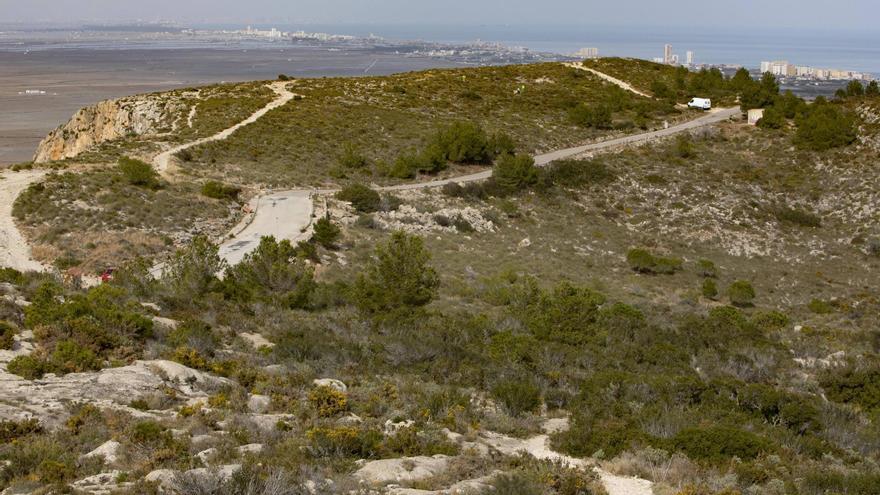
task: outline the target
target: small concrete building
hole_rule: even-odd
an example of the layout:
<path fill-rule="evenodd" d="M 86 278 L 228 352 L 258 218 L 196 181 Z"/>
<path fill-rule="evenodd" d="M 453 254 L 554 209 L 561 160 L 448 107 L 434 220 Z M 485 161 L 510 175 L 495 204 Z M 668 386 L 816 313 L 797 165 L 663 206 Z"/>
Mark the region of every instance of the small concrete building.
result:
<path fill-rule="evenodd" d="M 764 109 L 752 109 L 748 111 L 748 121 L 749 125 L 757 125 L 758 121 L 762 119 L 764 115 Z"/>

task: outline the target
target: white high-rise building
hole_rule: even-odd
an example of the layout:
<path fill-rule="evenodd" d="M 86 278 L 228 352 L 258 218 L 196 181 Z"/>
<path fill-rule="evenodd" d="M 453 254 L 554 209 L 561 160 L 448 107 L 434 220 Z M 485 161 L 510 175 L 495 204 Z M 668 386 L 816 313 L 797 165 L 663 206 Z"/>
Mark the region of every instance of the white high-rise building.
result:
<path fill-rule="evenodd" d="M 670 44 L 666 44 L 664 48 L 664 63 L 669 65 L 673 64 L 673 46 Z"/>
<path fill-rule="evenodd" d="M 686 62 L 688 66 L 690 66 L 694 65 L 695 59 L 695 55 L 693 51 L 687 51 L 686 54 Z"/>

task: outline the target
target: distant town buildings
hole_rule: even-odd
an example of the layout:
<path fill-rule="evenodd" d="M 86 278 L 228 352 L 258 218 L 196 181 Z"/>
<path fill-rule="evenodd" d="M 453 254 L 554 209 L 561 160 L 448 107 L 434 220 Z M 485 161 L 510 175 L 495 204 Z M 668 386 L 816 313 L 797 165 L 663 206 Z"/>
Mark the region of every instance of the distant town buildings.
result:
<path fill-rule="evenodd" d="M 663 57 L 654 58 L 653 62 L 669 65 L 679 65 L 681 61 L 679 55 L 674 53 L 672 44 L 666 44 L 664 47 L 664 53 Z M 695 55 L 693 51 L 686 51 L 686 64 L 689 68 L 695 65 Z"/>
<path fill-rule="evenodd" d="M 770 73 L 778 77 L 787 78 L 795 78 L 811 80 L 863 80 L 868 81 L 873 79 L 871 75 L 858 72 L 830 69 L 816 68 L 808 66 L 796 66 L 786 61 L 762 61 L 760 67 L 761 73 Z"/>
<path fill-rule="evenodd" d="M 585 48 L 582 48 L 572 55 L 577 58 L 592 59 L 599 58 L 599 49 L 594 47 L 589 47 Z"/>

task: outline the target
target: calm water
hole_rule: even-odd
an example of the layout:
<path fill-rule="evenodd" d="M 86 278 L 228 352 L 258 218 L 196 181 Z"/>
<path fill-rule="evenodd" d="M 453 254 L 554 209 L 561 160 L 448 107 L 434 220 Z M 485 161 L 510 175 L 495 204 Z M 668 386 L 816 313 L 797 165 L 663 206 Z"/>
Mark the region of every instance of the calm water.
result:
<path fill-rule="evenodd" d="M 364 25 L 313 25 L 275 26 L 281 29 L 326 32 L 364 36 L 372 34 L 393 39 L 417 39 L 444 42 L 467 42 L 479 39 L 544 51 L 568 54 L 584 47 L 598 47 L 602 56 L 623 56 L 649 59 L 662 56 L 664 44 L 671 43 L 683 60 L 686 51 L 693 50 L 700 63 L 731 64 L 758 67 L 762 60 L 787 60 L 793 64 L 868 72 L 880 75 L 880 30 L 865 32 L 848 31 L 844 32 L 795 30 L 789 29 L 773 31 L 683 27 L 660 28 L 656 27 L 564 26 L 545 27 L 539 26 L 409 26 L 368 24 Z"/>

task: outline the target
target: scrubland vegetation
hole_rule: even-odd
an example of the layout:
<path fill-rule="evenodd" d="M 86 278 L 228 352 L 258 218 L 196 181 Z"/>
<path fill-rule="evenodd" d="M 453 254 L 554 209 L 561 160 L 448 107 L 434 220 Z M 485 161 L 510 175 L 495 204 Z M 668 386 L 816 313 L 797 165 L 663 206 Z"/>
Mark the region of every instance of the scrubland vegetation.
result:
<path fill-rule="evenodd" d="M 111 210 L 132 220 L 132 230 L 167 228 L 143 206 L 167 200 L 178 217 L 219 215 L 236 200 L 240 183 L 326 178 L 332 171 L 347 182 L 315 224 L 313 239 L 299 244 L 268 238 L 238 266 L 227 267 L 204 236 L 181 242 L 159 281 L 149 275 L 150 261 L 132 256 L 107 284 L 83 292 L 46 276 L 0 271 L 5 290 L 30 302 L 26 307 L 0 300 L 0 348 L 32 335 L 35 352 L 10 360 L 5 370 L 28 379 L 115 368 L 142 359 L 166 359 L 226 380 L 198 402 L 167 391 L 126 399 L 126 409 L 72 403 L 61 426 L 20 420 L 0 422 L 0 485 L 62 490 L 72 481 L 113 468 L 128 493 L 149 493 L 157 487 L 142 480 L 150 471 L 241 464 L 241 470 L 224 482 L 179 474 L 174 483 L 181 493 L 299 493 L 308 484 L 317 493 L 357 493 L 360 460 L 399 459 L 412 469 L 415 456 L 451 456 L 443 471 L 402 485 L 420 489 L 445 489 L 459 481 L 492 478 L 483 493 L 546 495 L 603 495 L 595 474 L 520 455 L 478 452 L 489 431 L 519 439 L 536 436 L 546 418 L 570 418 L 570 427 L 550 434 L 551 448 L 575 457 L 595 459 L 605 470 L 652 480 L 656 495 L 869 495 L 880 485 L 880 350 L 877 345 L 880 195 L 875 129 L 865 111 L 876 103 L 864 94 L 809 105 L 771 88 L 768 81 L 752 83 L 776 124 L 754 128 L 731 122 L 652 145 L 536 167 L 529 151 L 553 144 L 549 135 L 493 113 L 518 112 L 563 136 L 578 123 L 602 132 L 605 111 L 591 115 L 553 101 L 596 82 L 552 65 L 540 87 L 575 86 L 540 93 L 533 103 L 496 89 L 513 73 L 529 90 L 538 85 L 534 67 L 441 72 L 350 82 L 332 79 L 297 83 L 305 98 L 268 115 L 266 122 L 229 141 L 197 149 L 185 166 L 218 180 L 190 185 L 164 183 L 131 160 L 78 174 L 58 174 L 17 201 L 16 216 L 33 230 L 55 218 L 88 208 L 99 198 L 125 196 Z M 441 190 L 382 194 L 365 183 L 439 173 L 457 163 L 493 167 L 494 178 L 479 184 L 448 184 Z M 613 71 L 618 61 L 606 61 L 608 73 L 647 86 L 678 74 L 636 63 L 631 75 Z M 119 459 L 110 466 L 80 456 L 111 439 L 121 442 Z M 612 112 L 612 122 L 636 114 L 629 108 Z M 687 75 L 686 88 L 715 77 Z M 257 154 L 242 144 L 262 135 Z M 296 147 L 286 169 L 277 161 Z M 118 225 L 97 211 L 87 217 Z"/>

